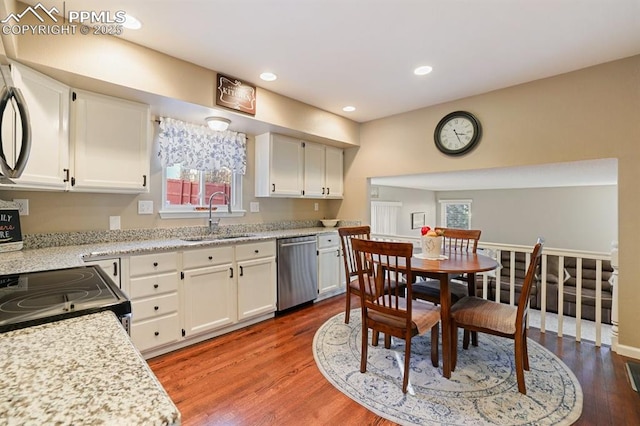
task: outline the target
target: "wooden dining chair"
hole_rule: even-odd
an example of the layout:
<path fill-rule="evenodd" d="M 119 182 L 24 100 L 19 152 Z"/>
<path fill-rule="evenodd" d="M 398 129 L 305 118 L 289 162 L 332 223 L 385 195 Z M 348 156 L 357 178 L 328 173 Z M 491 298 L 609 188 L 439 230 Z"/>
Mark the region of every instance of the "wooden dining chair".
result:
<path fill-rule="evenodd" d="M 469 230 L 450 228 L 436 227 L 434 231 L 442 233 L 443 241 L 442 254 L 446 255 L 453 252 L 469 252 L 476 253 L 479 239 L 481 234 L 481 230 Z M 436 304 L 440 304 L 440 284 L 438 280 L 427 278 L 423 281 L 415 283 L 413 287 L 413 298 L 427 301 Z M 454 304 L 463 297 L 475 295 L 475 288 L 469 287 L 469 280 L 466 274 L 453 277 L 449 280 L 449 288 L 451 296 L 451 303 Z M 464 338 L 464 348 L 468 348 L 469 338 L 469 333 L 465 331 Z M 477 333 L 472 333 L 473 346 L 477 346 Z M 458 282 L 465 280 L 466 284 Z"/>
<path fill-rule="evenodd" d="M 356 267 L 356 261 L 353 252 L 351 241 L 354 238 L 370 240 L 370 226 L 366 225 L 365 226 L 343 227 L 338 228 L 338 232 L 340 237 L 343 254 L 346 283 L 346 298 L 345 323 L 349 324 L 350 316 L 352 295 L 361 296 Z"/>
<path fill-rule="evenodd" d="M 361 298 L 362 328 L 361 373 L 366 372 L 368 343 L 368 329 L 372 329 L 373 333 L 385 332 L 385 347 L 390 347 L 391 335 L 405 340 L 405 357 L 402 390 L 406 394 L 408 383 L 412 337 L 431 330 L 431 359 L 434 367 L 438 367 L 438 344 L 440 313 L 439 306 L 415 303 L 411 297 L 412 291 L 412 280 L 411 259 L 413 252 L 412 243 L 389 242 L 353 239 L 352 243 L 361 294 L 369 294 L 373 296 Z M 402 276 L 407 277 L 406 287 L 392 285 L 401 281 Z"/>
<path fill-rule="evenodd" d="M 538 239 L 538 241 L 533 249 L 517 307 L 473 296 L 467 296 L 458 301 L 451 309 L 451 336 L 457 338 L 457 331 L 458 327 L 477 332 L 490 334 L 513 339 L 515 344 L 515 363 L 518 389 L 522 394 L 526 394 L 526 390 L 524 378 L 524 370 L 529 370 L 529 364 L 527 346 L 527 317 L 531 290 L 544 243 L 542 239 Z M 457 345 L 452 345 L 452 372 L 455 368 L 457 359 Z"/>

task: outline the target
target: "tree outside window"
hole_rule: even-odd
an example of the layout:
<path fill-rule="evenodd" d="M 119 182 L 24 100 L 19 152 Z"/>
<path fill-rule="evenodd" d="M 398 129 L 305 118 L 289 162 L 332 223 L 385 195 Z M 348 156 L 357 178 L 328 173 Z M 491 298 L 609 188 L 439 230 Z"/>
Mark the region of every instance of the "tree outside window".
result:
<path fill-rule="evenodd" d="M 442 227 L 461 229 L 471 229 L 471 200 L 447 200 L 445 201 L 440 201 L 441 205 L 441 214 L 440 221 Z"/>

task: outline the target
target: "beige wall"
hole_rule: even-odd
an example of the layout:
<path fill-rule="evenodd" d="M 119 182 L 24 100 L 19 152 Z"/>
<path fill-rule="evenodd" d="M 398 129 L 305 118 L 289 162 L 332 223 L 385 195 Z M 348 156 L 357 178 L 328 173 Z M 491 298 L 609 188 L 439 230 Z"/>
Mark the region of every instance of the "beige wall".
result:
<path fill-rule="evenodd" d="M 620 303 L 620 344 L 640 359 L 640 329 L 636 326 L 640 301 L 640 239 L 640 216 L 637 212 L 640 207 L 640 166 L 640 55 L 582 70 L 366 123 L 361 126 L 360 147 L 347 150 L 345 158 L 345 199 L 337 215 L 368 222 L 368 203 L 367 178 L 373 176 L 461 170 L 549 163 L 602 158 L 617 158 L 619 174 L 618 193 L 618 211 L 620 263 L 619 299 Z M 458 109 L 467 110 L 477 115 L 483 126 L 483 136 L 477 149 L 459 158 L 449 158 L 438 152 L 433 143 L 433 130 L 440 118 L 447 113 Z"/>

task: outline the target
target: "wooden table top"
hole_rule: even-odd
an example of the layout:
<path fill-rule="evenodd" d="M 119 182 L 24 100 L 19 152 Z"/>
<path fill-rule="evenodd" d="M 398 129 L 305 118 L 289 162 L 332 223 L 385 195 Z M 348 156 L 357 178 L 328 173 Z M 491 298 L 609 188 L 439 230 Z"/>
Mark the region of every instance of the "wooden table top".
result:
<path fill-rule="evenodd" d="M 436 260 L 419 258 L 414 255 L 411 259 L 411 267 L 414 272 L 435 273 L 447 273 L 451 274 L 468 272 L 469 273 L 485 272 L 496 269 L 499 266 L 497 261 L 487 256 L 479 254 L 466 252 L 458 253 L 451 252 L 445 254 L 447 259 Z"/>

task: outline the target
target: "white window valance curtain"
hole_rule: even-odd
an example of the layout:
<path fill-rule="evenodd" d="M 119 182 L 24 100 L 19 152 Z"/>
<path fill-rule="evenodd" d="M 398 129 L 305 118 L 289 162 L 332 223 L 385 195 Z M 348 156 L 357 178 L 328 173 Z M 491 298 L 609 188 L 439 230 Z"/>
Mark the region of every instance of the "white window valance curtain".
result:
<path fill-rule="evenodd" d="M 163 167 L 179 164 L 186 168 L 207 171 L 215 171 L 225 168 L 230 169 L 233 173 L 246 174 L 246 134 L 229 131 L 214 131 L 203 125 L 197 125 L 170 118 L 160 118 L 159 153 Z"/>

